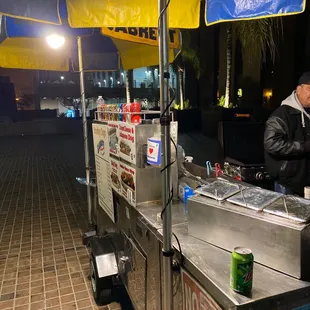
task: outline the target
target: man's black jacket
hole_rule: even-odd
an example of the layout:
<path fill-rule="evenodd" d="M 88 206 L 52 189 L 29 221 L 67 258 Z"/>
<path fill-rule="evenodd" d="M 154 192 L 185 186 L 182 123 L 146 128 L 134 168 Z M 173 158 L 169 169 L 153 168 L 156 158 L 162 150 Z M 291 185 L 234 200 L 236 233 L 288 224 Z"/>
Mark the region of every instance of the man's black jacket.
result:
<path fill-rule="evenodd" d="M 304 186 L 307 186 L 309 181 L 308 160 L 309 160 L 308 153 L 309 145 L 306 141 L 310 140 L 310 121 L 301 111 L 288 105 L 281 105 L 270 117 L 267 122 L 264 136 L 265 162 L 267 169 L 272 178 L 295 192 L 299 194 L 303 193 Z"/>

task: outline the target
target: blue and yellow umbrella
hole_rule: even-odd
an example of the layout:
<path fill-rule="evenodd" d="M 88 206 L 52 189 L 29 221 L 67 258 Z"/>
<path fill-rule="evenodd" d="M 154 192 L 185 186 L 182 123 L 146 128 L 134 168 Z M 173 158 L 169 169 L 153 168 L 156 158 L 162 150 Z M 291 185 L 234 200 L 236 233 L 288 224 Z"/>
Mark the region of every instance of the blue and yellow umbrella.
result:
<path fill-rule="evenodd" d="M 1 20 L 0 43 L 0 67 L 9 68 L 31 69 L 61 71 L 66 71 L 71 70 L 78 71 L 78 58 L 76 38 L 83 37 L 83 47 L 84 71 L 108 71 L 119 70 L 121 61 L 124 69 L 130 69 L 147 66 L 158 65 L 159 61 L 158 56 L 158 52 L 157 31 L 151 28 L 131 28 L 127 29 L 121 28 L 115 28 L 111 29 L 107 28 L 98 29 L 92 28 L 80 28 L 76 29 L 72 28 L 66 23 L 67 19 L 65 17 L 62 25 L 54 25 L 2 16 Z M 175 55 L 180 47 L 180 31 L 174 31 L 171 37 L 170 61 L 174 60 Z M 66 38 L 64 45 L 57 49 L 51 49 L 46 42 L 46 38 L 56 34 Z"/>
<path fill-rule="evenodd" d="M 163 250 L 164 254 L 163 261 L 163 280 L 164 284 L 163 309 L 168 310 L 173 309 L 172 255 L 172 236 L 170 180 L 170 152 L 165 150 L 170 150 L 169 107 L 168 83 L 169 75 L 168 28 L 198 28 L 202 9 L 207 25 L 228 21 L 232 21 L 295 14 L 303 12 L 305 8 L 305 0 L 206 0 L 202 4 L 201 0 L 73 0 L 12 0 L 0 2 L 0 14 L 17 18 L 46 23 L 60 25 L 65 21 L 60 17 L 63 9 L 67 9 L 67 19 L 64 23 L 73 28 L 134 27 L 147 27 L 160 28 L 160 68 L 161 102 L 162 122 L 161 131 L 163 154 L 162 158 L 163 164 L 162 195 L 163 209 Z M 88 203 L 91 207 L 89 169 L 89 161 L 87 157 L 85 161 L 86 167 L 88 190 Z M 85 149 L 87 155 L 87 127 L 84 121 Z M 86 115 L 84 110 L 84 120 Z"/>
<path fill-rule="evenodd" d="M 54 24 L 62 24 L 61 16 L 64 5 L 68 12 L 68 22 L 70 26 L 74 28 L 129 27 L 157 27 L 158 23 L 158 0 L 147 0 L 143 1 L 139 0 L 67 0 L 64 2 L 60 0 L 13 0 L 9 1 L 1 1 L 0 6 L 0 13 L 14 17 Z M 169 7 L 169 24 L 171 28 L 196 28 L 199 26 L 200 14 L 200 9 L 204 10 L 206 24 L 209 25 L 220 22 L 294 14 L 303 12 L 305 8 L 305 0 L 223 0 L 206 0 L 201 7 L 201 0 L 171 0 Z"/>

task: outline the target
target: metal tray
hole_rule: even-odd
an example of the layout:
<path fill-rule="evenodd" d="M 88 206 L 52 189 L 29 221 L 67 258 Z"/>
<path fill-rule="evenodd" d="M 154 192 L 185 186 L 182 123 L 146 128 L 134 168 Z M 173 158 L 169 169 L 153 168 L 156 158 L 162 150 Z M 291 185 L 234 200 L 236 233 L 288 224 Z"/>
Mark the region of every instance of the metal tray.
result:
<path fill-rule="evenodd" d="M 237 184 L 231 183 L 225 180 L 217 180 L 205 186 L 203 186 L 195 190 L 196 193 L 221 201 L 237 193 L 241 190 L 241 186 Z"/>
<path fill-rule="evenodd" d="M 310 200 L 304 199 L 299 197 L 291 196 L 283 196 L 268 206 L 262 211 L 295 221 L 301 223 L 305 223 L 310 221 Z"/>
<path fill-rule="evenodd" d="M 254 187 L 252 188 L 247 188 L 240 191 L 241 192 L 228 199 L 227 200 L 232 203 L 245 207 L 259 211 L 260 211 L 283 195 L 283 194 L 278 193 L 267 190 L 265 190 L 261 188 Z"/>

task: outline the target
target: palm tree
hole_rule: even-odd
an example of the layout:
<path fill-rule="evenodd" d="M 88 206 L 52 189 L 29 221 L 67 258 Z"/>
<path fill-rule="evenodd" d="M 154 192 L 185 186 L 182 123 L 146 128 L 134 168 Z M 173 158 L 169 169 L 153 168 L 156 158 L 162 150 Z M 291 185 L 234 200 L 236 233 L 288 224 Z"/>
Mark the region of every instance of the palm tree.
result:
<path fill-rule="evenodd" d="M 272 61 L 275 61 L 277 54 L 277 41 L 282 35 L 282 18 L 269 18 L 267 19 L 262 19 L 252 20 L 233 22 L 226 25 L 227 34 L 226 35 L 226 70 L 225 93 L 225 100 L 224 107 L 229 107 L 230 99 L 231 71 L 232 61 L 232 57 L 234 41 L 239 41 L 241 45 L 242 49 L 244 87 L 243 96 L 246 102 L 248 97 L 255 101 L 259 100 L 258 98 L 254 98 L 256 93 L 259 95 L 255 97 L 260 97 L 260 91 L 258 86 L 259 93 L 256 88 L 260 83 L 260 77 L 261 67 L 269 55 Z"/>
<path fill-rule="evenodd" d="M 261 71 L 262 64 L 266 62 L 268 56 L 274 64 L 277 56 L 277 41 L 283 36 L 283 29 L 282 18 L 269 18 L 267 19 L 262 19 L 236 22 L 233 25 L 236 36 L 241 43 L 242 51 L 243 75 L 243 101 L 246 103 L 252 103 L 252 105 L 257 105 L 261 104 L 261 91 L 260 87 Z"/>
<path fill-rule="evenodd" d="M 125 82 L 126 90 L 126 101 L 127 103 L 131 103 L 133 100 L 132 96 L 133 78 L 133 69 L 131 69 L 126 71 L 126 84 Z"/>
<path fill-rule="evenodd" d="M 200 60 L 198 50 L 198 48 L 191 47 L 191 39 L 189 31 L 182 31 L 182 48 L 180 52 L 174 61 L 171 65 L 173 71 L 178 77 L 179 91 L 180 109 L 184 109 L 184 81 L 183 81 L 185 66 L 187 64 L 192 66 L 196 73 L 196 78 L 199 79 L 202 73 L 200 64 Z"/>
<path fill-rule="evenodd" d="M 232 32 L 231 34 L 232 29 L 230 22 L 227 26 L 226 30 L 227 32 L 227 41 L 226 60 L 226 77 L 225 94 L 225 98 L 224 107 L 227 108 L 229 107 L 230 103 L 230 86 L 231 78 L 232 50 Z"/>

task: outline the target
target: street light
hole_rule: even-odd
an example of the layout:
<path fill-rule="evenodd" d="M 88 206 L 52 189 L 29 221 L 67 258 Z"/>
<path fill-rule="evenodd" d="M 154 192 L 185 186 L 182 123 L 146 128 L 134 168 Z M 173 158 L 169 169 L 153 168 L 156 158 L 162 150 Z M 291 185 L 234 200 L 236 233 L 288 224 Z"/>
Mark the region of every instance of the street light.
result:
<path fill-rule="evenodd" d="M 62 79 L 60 80 L 64 80 L 64 76 L 59 77 Z"/>
<path fill-rule="evenodd" d="M 61 47 L 65 44 L 65 38 L 56 34 L 53 34 L 46 37 L 47 44 L 52 48 L 55 49 L 57 49 Z"/>

